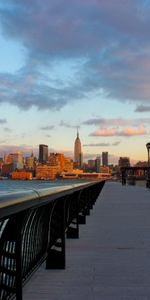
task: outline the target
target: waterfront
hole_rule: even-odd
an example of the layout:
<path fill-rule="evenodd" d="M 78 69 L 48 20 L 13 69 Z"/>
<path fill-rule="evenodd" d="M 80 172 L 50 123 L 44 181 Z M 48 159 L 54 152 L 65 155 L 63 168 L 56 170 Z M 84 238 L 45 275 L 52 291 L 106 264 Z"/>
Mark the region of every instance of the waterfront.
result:
<path fill-rule="evenodd" d="M 79 183 L 83 183 L 83 180 L 57 180 L 53 181 L 47 180 L 12 180 L 6 179 L 8 180 L 0 180 L 0 193 L 9 193 L 21 190 L 36 190 L 45 188 L 49 188 L 58 186 L 67 185 L 71 185 Z"/>
<path fill-rule="evenodd" d="M 71 185 L 79 183 L 83 183 L 83 181 L 84 180 L 68 180 L 70 179 L 64 180 L 57 180 L 53 181 L 47 180 L 12 180 L 6 179 L 8 180 L 0 180 L 0 193 L 9 193 L 22 190 L 36 190 L 45 188 L 49 188 L 58 186 L 67 185 Z M 145 188 L 146 186 L 146 181 L 142 180 L 137 180 L 135 183 L 135 187 L 138 186 Z M 89 181 L 84 181 L 84 182 L 88 182 Z"/>

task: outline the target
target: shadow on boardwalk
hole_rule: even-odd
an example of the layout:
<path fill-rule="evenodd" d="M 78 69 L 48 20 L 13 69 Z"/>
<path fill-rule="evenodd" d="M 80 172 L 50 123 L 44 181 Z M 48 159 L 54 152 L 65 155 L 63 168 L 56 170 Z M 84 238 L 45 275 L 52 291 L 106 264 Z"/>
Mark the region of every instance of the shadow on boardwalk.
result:
<path fill-rule="evenodd" d="M 87 225 L 80 225 L 80 238 L 75 240 L 66 240 L 66 270 L 45 270 L 43 265 L 34 275 L 24 289 L 24 300 L 50 300 L 48 299 L 57 300 L 122 300 L 146 300 L 150 299 L 150 190 L 141 187 L 129 186 L 123 186 L 119 183 L 115 183 L 107 182 L 104 187 L 90 215 L 87 219 Z"/>

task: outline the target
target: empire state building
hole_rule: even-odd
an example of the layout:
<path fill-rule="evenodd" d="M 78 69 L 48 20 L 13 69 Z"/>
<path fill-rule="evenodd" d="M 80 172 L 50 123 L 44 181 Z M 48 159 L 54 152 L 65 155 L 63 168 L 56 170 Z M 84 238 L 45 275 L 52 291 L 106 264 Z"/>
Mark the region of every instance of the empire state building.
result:
<path fill-rule="evenodd" d="M 82 163 L 82 157 L 81 146 L 81 142 L 79 137 L 79 133 L 77 129 L 77 136 L 75 140 L 74 147 L 74 161 L 77 167 L 81 167 Z"/>

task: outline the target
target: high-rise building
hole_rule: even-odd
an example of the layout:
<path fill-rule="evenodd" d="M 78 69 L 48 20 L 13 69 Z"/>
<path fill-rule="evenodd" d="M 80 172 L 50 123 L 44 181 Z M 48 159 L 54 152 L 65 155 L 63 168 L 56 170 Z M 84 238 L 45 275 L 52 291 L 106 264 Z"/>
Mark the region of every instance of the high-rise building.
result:
<path fill-rule="evenodd" d="M 40 144 L 39 147 L 39 162 L 41 163 L 45 163 L 48 159 L 48 146 L 43 144 Z"/>
<path fill-rule="evenodd" d="M 79 133 L 77 129 L 77 136 L 75 140 L 74 147 L 74 160 L 75 164 L 77 167 L 81 167 L 82 165 L 82 155 L 81 146 L 81 142 L 79 137 Z"/>
<path fill-rule="evenodd" d="M 108 166 L 108 152 L 102 152 L 102 166 Z"/>
<path fill-rule="evenodd" d="M 95 168 L 97 173 L 100 173 L 101 167 L 101 158 L 99 157 L 97 157 L 95 161 Z"/>

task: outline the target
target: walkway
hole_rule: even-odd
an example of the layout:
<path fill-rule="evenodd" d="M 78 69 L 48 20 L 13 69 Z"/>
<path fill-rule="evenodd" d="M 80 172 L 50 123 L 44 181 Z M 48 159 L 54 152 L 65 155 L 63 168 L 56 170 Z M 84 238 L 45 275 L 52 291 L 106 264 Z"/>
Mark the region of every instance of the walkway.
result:
<path fill-rule="evenodd" d="M 91 213 L 87 218 L 87 225 L 80 225 L 80 238 L 77 240 L 66 240 L 66 270 L 45 270 L 43 266 L 34 275 L 24 289 L 24 300 L 93 300 L 150 300 L 150 190 L 143 187 L 129 186 L 123 186 L 119 183 L 115 183 L 107 182 L 104 187 Z"/>

